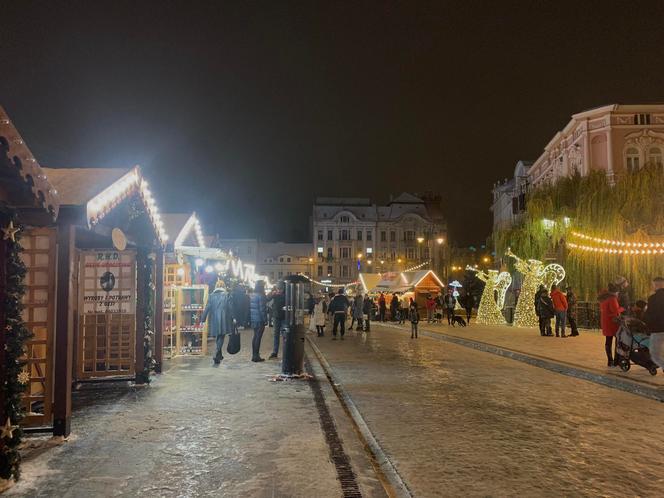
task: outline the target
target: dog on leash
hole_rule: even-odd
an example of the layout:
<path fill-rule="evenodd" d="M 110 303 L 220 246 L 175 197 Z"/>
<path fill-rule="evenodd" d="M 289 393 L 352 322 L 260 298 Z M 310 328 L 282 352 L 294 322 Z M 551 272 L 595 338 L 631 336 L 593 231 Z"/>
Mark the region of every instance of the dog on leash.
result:
<path fill-rule="evenodd" d="M 454 316 L 452 322 L 452 326 L 460 325 L 462 327 L 466 327 L 466 321 L 460 316 Z"/>

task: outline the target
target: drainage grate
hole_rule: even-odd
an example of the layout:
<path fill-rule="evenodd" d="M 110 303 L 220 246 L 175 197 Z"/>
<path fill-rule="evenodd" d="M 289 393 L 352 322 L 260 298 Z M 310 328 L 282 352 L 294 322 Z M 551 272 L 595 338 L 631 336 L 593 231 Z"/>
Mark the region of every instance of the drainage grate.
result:
<path fill-rule="evenodd" d="M 353 470 L 349 459 L 344 449 L 335 425 L 324 398 L 320 384 L 314 373 L 308 357 L 305 362 L 307 372 L 315 378 L 310 384 L 313 392 L 315 402 L 319 413 L 320 423 L 328 445 L 331 458 L 335 466 L 338 478 L 340 482 L 344 498 L 361 498 L 362 496 L 357 483 L 355 474 Z"/>

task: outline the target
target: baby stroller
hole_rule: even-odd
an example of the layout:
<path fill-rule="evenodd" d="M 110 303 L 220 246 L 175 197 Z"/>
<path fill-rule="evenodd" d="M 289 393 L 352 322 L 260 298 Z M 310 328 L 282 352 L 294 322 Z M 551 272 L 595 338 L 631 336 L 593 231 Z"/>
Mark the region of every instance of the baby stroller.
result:
<path fill-rule="evenodd" d="M 617 350 L 616 348 L 618 363 L 622 370 L 627 372 L 630 368 L 632 362 L 648 370 L 651 375 L 656 375 L 658 366 L 652 361 L 649 348 L 650 340 L 645 323 L 635 318 L 621 317 L 620 322 L 620 327 L 617 334 Z"/>

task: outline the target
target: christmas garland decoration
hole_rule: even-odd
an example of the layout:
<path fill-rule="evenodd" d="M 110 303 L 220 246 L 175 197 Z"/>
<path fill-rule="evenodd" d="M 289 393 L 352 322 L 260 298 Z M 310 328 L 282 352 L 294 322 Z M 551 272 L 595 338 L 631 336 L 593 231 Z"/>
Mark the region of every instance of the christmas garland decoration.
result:
<path fill-rule="evenodd" d="M 32 335 L 22 319 L 23 306 L 22 301 L 25 291 L 24 280 L 27 269 L 20 257 L 21 248 L 18 233 L 20 226 L 15 227 L 15 213 L 4 210 L 0 219 L 9 220 L 9 225 L 3 229 L 2 242 L 6 244 L 6 296 L 3 304 L 5 311 L 5 320 L 4 329 L 0 333 L 5 333 L 5 383 L 1 386 L 4 402 L 3 413 L 6 418 L 0 421 L 0 478 L 18 480 L 20 473 L 20 465 L 21 459 L 18 447 L 21 441 L 22 431 L 18 425 L 23 416 L 21 402 L 21 397 L 31 377 L 26 369 L 26 363 L 23 359 L 25 343 Z"/>
<path fill-rule="evenodd" d="M 156 363 L 153 352 L 154 342 L 154 316 L 155 312 L 154 307 L 155 286 L 154 275 L 154 255 L 151 255 L 145 259 L 145 269 L 146 275 L 144 288 L 140 290 L 145 297 L 144 322 L 144 366 L 143 371 L 137 373 L 138 380 L 143 383 L 150 384 L 150 372 L 155 369 Z"/>

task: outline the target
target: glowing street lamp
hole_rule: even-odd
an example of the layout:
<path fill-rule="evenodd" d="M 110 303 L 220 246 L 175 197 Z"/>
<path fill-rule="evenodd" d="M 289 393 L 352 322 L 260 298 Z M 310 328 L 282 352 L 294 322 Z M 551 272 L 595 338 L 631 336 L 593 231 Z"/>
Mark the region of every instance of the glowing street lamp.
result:
<path fill-rule="evenodd" d="M 444 243 L 444 238 L 440 237 L 436 239 L 437 244 L 441 245 L 442 244 Z"/>
<path fill-rule="evenodd" d="M 424 238 L 422 237 L 418 237 L 417 240 L 418 243 L 422 243 L 424 242 Z"/>

